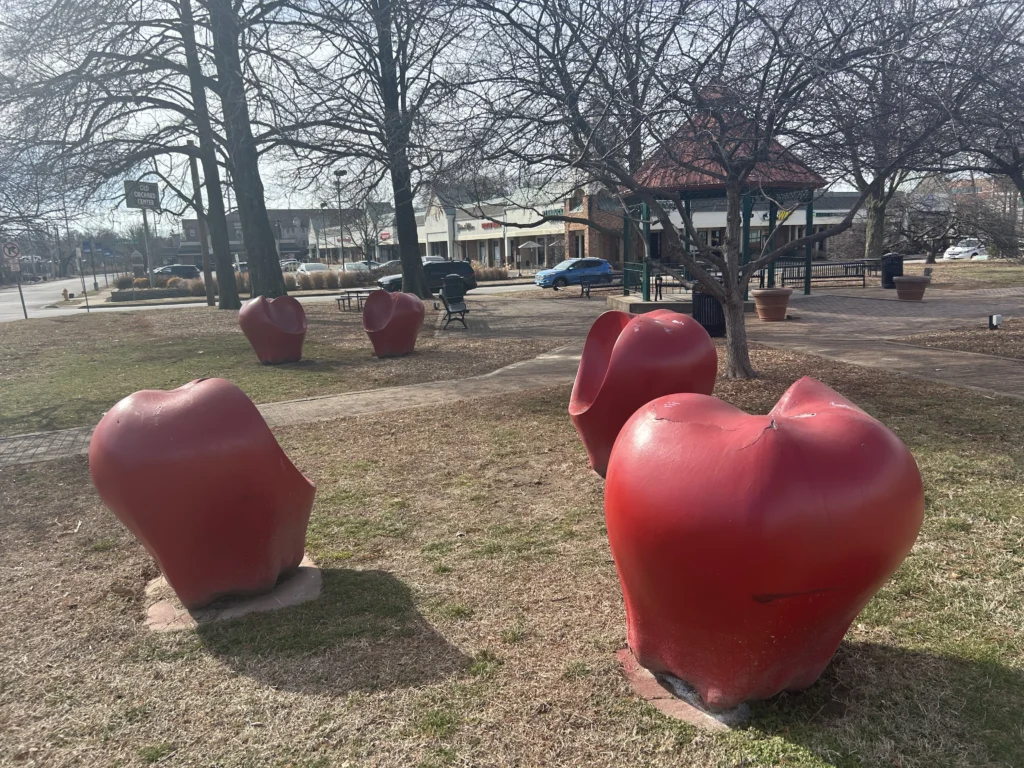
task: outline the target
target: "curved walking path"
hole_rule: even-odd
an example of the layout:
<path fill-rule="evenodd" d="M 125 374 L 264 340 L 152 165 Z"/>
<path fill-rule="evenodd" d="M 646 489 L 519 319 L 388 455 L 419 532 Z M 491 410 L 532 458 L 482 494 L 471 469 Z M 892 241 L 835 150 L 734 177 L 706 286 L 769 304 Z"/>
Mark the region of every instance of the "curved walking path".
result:
<path fill-rule="evenodd" d="M 582 342 L 557 349 L 533 359 L 513 364 L 487 374 L 468 378 L 344 393 L 340 394 L 270 403 L 257 406 L 270 427 L 281 427 L 320 421 L 327 421 L 389 411 L 410 409 L 430 405 L 442 405 L 462 400 L 504 395 L 510 392 L 572 385 L 582 351 Z M 93 426 L 59 431 L 0 437 L 0 466 L 32 463 L 86 454 Z"/>
<path fill-rule="evenodd" d="M 954 291 L 931 290 L 923 303 L 898 302 L 891 291 L 870 288 L 825 290 L 808 297 L 794 295 L 790 308 L 791 320 L 784 323 L 763 323 L 748 315 L 748 336 L 753 342 L 868 367 L 883 369 L 1002 396 L 1024 399 L 1024 361 L 967 352 L 915 346 L 899 339 L 915 333 L 944 330 L 972 324 L 984 327 L 991 312 L 1024 318 L 1024 288 L 985 289 Z M 600 300 L 573 302 L 549 299 L 521 301 L 492 299 L 471 311 L 469 334 L 505 338 L 572 336 L 581 340 L 533 359 L 514 364 L 485 375 L 264 404 L 258 407 L 270 426 L 277 427 L 435 405 L 559 386 L 573 385 L 587 327 L 604 306 Z M 51 432 L 0 437 L 0 467 L 45 461 L 87 453 L 92 426 Z"/>

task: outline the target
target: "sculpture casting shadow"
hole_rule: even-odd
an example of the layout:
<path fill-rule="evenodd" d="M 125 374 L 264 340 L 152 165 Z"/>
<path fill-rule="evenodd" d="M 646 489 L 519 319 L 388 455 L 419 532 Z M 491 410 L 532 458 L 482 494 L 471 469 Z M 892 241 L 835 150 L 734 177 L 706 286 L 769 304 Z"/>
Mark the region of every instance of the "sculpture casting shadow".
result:
<path fill-rule="evenodd" d="M 375 356 L 379 358 L 406 355 L 414 350 L 417 338 L 425 316 L 425 308 L 422 300 L 412 294 L 379 290 L 371 293 L 365 302 L 362 319 L 364 329 L 372 344 Z"/>
<path fill-rule="evenodd" d="M 818 681 L 804 692 L 780 694 L 769 700 L 752 704 L 752 728 L 770 736 L 777 736 L 819 752 L 826 746 L 835 765 L 899 765 L 901 756 L 913 757 L 916 765 L 960 764 L 1001 766 L 1024 765 L 1024 740 L 1020 739 L 1021 715 L 1024 710 L 1024 671 L 995 663 L 911 650 L 872 643 L 844 642 Z M 878 755 L 856 753 L 865 744 L 878 748 Z M 958 762 L 951 754 L 954 748 L 963 762 Z"/>
<path fill-rule="evenodd" d="M 323 592 L 316 600 L 276 612 L 252 615 L 234 621 L 201 625 L 196 631 L 206 647 L 239 673 L 276 688 L 342 696 L 353 691 L 375 691 L 417 686 L 442 680 L 467 670 L 471 660 L 439 634 L 416 609 L 410 588 L 388 572 L 328 568 L 323 570 Z"/>
<path fill-rule="evenodd" d="M 282 296 L 269 300 L 261 295 L 243 304 L 239 312 L 239 325 L 262 364 L 277 364 L 300 361 L 302 355 L 302 348 L 307 329 L 306 316 L 301 304 L 291 296 Z"/>
<path fill-rule="evenodd" d="M 654 399 L 665 395 L 690 392 L 711 395 L 717 374 L 717 351 L 706 330 L 690 317 L 666 310 L 657 311 L 637 316 L 619 311 L 608 311 L 599 316 L 588 333 L 570 402 L 569 413 L 587 451 L 591 466 L 601 477 L 605 476 L 612 446 L 622 427 L 637 409 Z"/>

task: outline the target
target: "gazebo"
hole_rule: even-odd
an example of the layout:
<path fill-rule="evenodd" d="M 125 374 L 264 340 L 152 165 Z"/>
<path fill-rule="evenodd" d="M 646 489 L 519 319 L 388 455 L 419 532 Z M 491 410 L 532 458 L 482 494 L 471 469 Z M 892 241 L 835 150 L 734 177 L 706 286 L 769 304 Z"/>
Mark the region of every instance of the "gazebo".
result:
<path fill-rule="evenodd" d="M 806 206 L 805 232 L 812 232 L 814 214 L 813 207 L 814 192 L 827 184 L 826 180 L 809 168 L 778 142 L 771 140 L 767 158 L 757 164 L 747 178 L 742 190 L 742 227 L 741 260 L 744 265 L 750 261 L 750 230 L 755 200 L 768 200 L 768 242 L 774 244 L 779 223 L 779 201 L 799 201 Z M 726 188 L 720 165 L 712 159 L 694 129 L 688 129 L 667 142 L 649 157 L 634 175 L 635 182 L 656 195 L 679 195 L 688 218 L 691 214 L 693 200 L 726 199 Z M 644 301 L 650 301 L 650 270 L 647 260 L 630 262 L 630 218 L 623 217 L 623 274 L 636 273 L 633 283 L 640 282 Z M 811 292 L 811 266 L 813 243 L 805 247 L 803 277 L 805 295 Z M 645 204 L 639 206 L 645 239 L 650 236 L 650 215 Z M 769 287 L 775 287 L 775 263 L 768 266 L 767 283 Z M 689 250 L 691 244 L 688 233 L 683 235 L 685 247 Z M 743 142 L 738 140 L 737 154 L 742 158 Z M 624 292 L 628 293 L 631 281 L 624 278 Z"/>

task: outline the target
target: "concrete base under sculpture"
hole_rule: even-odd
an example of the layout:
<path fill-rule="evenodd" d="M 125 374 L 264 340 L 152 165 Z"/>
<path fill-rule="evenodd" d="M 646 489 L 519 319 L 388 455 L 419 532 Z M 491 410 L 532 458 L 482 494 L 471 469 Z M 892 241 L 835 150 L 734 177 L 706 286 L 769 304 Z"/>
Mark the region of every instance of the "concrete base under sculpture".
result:
<path fill-rule="evenodd" d="M 152 601 L 147 610 L 146 626 L 151 630 L 157 632 L 175 631 L 194 628 L 197 624 L 234 619 L 254 613 L 269 612 L 311 601 L 318 597 L 322 588 L 322 572 L 307 555 L 296 570 L 281 579 L 270 592 L 257 596 L 222 600 L 202 609 L 190 611 L 178 600 L 166 579 L 162 576 L 150 582 L 145 589 L 147 602 Z"/>
<path fill-rule="evenodd" d="M 704 707 L 695 691 L 684 682 L 668 675 L 657 677 L 638 663 L 629 647 L 618 650 L 616 656 L 626 678 L 634 692 L 665 715 L 705 730 L 726 731 L 745 724 L 750 718 L 750 707 L 745 703 L 726 711 L 710 711 Z"/>

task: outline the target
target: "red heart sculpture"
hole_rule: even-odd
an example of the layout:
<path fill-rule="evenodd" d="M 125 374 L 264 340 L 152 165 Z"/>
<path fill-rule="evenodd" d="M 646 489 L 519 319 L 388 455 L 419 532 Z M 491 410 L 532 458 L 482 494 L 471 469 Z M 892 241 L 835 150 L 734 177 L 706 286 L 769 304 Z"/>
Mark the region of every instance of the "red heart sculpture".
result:
<path fill-rule="evenodd" d="M 606 472 L 609 454 L 621 428 L 635 411 L 646 403 L 662 395 L 680 392 L 712 393 L 717 373 L 717 353 L 713 342 L 704 328 L 688 316 L 665 309 L 638 316 L 619 311 L 608 311 L 599 316 L 589 331 L 570 400 L 569 413 L 587 451 L 591 467 L 603 477 Z"/>
<path fill-rule="evenodd" d="M 286 457 L 255 405 L 240 389 L 224 379 L 197 380 L 171 391 L 139 391 L 122 400 L 104 415 L 92 436 L 89 451 L 90 474 L 102 501 L 150 552 L 186 608 L 200 608 L 224 596 L 260 594 L 273 588 L 280 575 L 298 567 L 303 557 L 305 536 L 316 488 Z"/>
<path fill-rule="evenodd" d="M 379 358 L 404 355 L 413 352 L 425 315 L 423 300 L 412 294 L 379 290 L 371 293 L 365 301 L 363 313 L 363 327 L 369 338 L 373 347 L 375 356 Z"/>
<path fill-rule="evenodd" d="M 640 664 L 656 673 L 668 673 L 691 685 L 710 708 L 725 708 L 811 685 L 824 670 L 854 618 L 897 568 L 911 549 L 923 520 L 924 497 L 921 477 L 910 451 L 890 430 L 819 381 L 805 377 L 794 384 L 767 416 L 753 416 L 715 398 L 690 393 L 662 397 L 640 408 L 623 428 L 610 458 L 605 503 L 608 536 L 625 598 L 629 644 Z"/>
<path fill-rule="evenodd" d="M 282 296 L 269 300 L 263 296 L 259 296 L 243 304 L 239 312 L 239 324 L 262 364 L 276 364 L 299 361 L 302 356 L 302 348 L 307 329 L 307 320 L 301 304 L 291 296 Z"/>

